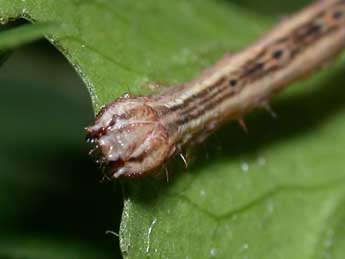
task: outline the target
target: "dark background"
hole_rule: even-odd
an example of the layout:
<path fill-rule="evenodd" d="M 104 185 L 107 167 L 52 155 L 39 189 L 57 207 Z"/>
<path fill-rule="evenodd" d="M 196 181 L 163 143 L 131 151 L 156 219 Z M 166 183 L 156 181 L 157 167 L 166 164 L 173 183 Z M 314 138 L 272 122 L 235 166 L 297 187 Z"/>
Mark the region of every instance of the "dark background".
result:
<path fill-rule="evenodd" d="M 122 199 L 120 189 L 116 184 L 107 182 L 101 183 L 101 173 L 87 154 L 89 148 L 85 141 L 83 128 L 93 122 L 93 112 L 90 98 L 84 85 L 80 78 L 62 55 L 46 41 L 41 41 L 16 50 L 0 68 L 0 185 L 0 258 L 116 258 L 120 257 L 117 236 L 104 234 L 106 230 L 118 231 L 122 207 Z"/>

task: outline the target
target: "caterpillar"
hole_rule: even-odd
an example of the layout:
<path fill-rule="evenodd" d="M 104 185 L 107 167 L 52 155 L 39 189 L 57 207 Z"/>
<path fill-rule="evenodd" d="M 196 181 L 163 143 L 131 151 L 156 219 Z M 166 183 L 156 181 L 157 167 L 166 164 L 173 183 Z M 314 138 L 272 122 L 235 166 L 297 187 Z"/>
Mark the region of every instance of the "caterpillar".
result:
<path fill-rule="evenodd" d="M 88 140 L 95 143 L 95 150 L 101 155 L 100 162 L 108 168 L 108 175 L 113 178 L 125 177 L 129 178 L 145 176 L 155 171 L 175 155 L 180 153 L 183 147 L 190 143 L 199 143 L 226 122 L 230 120 L 240 120 L 247 113 L 255 108 L 267 105 L 268 100 L 293 82 L 315 72 L 337 56 L 345 48 L 345 0 L 319 0 L 280 23 L 255 43 L 233 55 L 225 57 L 192 81 L 171 87 L 163 91 L 160 95 L 138 96 L 125 95 L 115 100 L 102 108 L 97 115 L 94 125 L 86 128 Z"/>

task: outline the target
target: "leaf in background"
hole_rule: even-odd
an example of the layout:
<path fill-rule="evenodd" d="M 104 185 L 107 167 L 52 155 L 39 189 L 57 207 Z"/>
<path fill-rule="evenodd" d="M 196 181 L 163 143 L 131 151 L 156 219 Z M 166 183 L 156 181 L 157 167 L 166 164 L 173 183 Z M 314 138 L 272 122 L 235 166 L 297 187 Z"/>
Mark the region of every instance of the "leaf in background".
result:
<path fill-rule="evenodd" d="M 0 65 L 6 61 L 9 56 L 9 52 L 5 51 L 1 51 L 0 54 Z"/>
<path fill-rule="evenodd" d="M 51 31 L 58 31 L 58 25 L 53 23 L 41 23 L 36 25 L 29 24 L 25 25 L 15 28 L 9 28 L 8 27 L 6 31 L 2 31 L 0 35 L 0 49 L 4 51 L 5 50 L 12 49 L 21 45 L 32 42 L 43 37 L 43 35 L 48 33 Z"/>
<path fill-rule="evenodd" d="M 274 121 L 260 113 L 249 117 L 248 124 L 251 134 L 245 135 L 232 124 L 213 136 L 204 149 L 200 147 L 196 160 L 186 172 L 177 165 L 173 169 L 173 176 L 168 185 L 161 179 L 147 179 L 123 183 L 126 197 L 121 228 L 121 244 L 123 255 L 127 258 L 292 258 L 340 258 L 344 251 L 345 225 L 344 205 L 345 197 L 344 181 L 345 173 L 343 161 L 345 141 L 345 121 L 343 80 L 344 58 L 340 62 L 305 83 L 300 83 L 275 104 L 280 119 Z M 277 6 L 276 1 L 264 1 L 260 7 L 257 1 L 238 1 L 238 6 L 227 0 L 130 1 L 126 0 L 106 1 L 65 0 L 61 1 L 27 1 L 0 0 L 0 16 L 4 19 L 22 17 L 36 23 L 53 23 L 59 25 L 59 30 L 49 33 L 48 38 L 72 63 L 88 87 L 96 108 L 125 92 L 146 93 L 144 85 L 149 82 L 164 82 L 169 85 L 189 80 L 227 51 L 234 52 L 254 40 L 274 22 L 273 16 L 285 15 L 263 6 Z M 283 4 L 289 10 L 302 5 L 298 0 Z"/>
<path fill-rule="evenodd" d="M 40 42 L 30 46 L 16 50 L 0 70 L 0 115 L 1 119 L 0 174 L 0 258 L 19 259 L 63 259 L 67 258 L 82 259 L 97 259 L 120 258 L 116 237 L 104 234 L 106 230 L 117 231 L 122 209 L 120 192 L 115 190 L 111 183 L 99 183 L 101 175 L 88 156 L 83 127 L 91 121 L 93 116 L 90 98 L 80 78 L 62 56 L 49 45 Z"/>

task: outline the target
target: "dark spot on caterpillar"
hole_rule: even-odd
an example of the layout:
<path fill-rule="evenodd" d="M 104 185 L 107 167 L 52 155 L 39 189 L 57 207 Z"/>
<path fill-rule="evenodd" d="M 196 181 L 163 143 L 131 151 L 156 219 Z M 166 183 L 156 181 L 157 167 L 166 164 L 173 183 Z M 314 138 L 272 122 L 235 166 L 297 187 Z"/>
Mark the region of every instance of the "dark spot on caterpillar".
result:
<path fill-rule="evenodd" d="M 277 50 L 272 53 L 272 57 L 275 59 L 280 59 L 283 55 L 284 51 L 282 50 Z"/>
<path fill-rule="evenodd" d="M 264 64 L 260 62 L 258 62 L 254 64 L 250 66 L 249 66 L 248 70 L 247 68 L 243 76 L 245 77 L 249 76 L 254 75 L 262 70 L 264 66 Z"/>
<path fill-rule="evenodd" d="M 339 19 L 343 16 L 343 12 L 339 11 L 335 11 L 333 14 L 333 18 L 337 20 L 338 19 Z"/>
<path fill-rule="evenodd" d="M 231 79 L 230 81 L 229 79 L 229 84 L 231 87 L 235 87 L 237 84 L 237 80 L 233 79 Z"/>
<path fill-rule="evenodd" d="M 318 34 L 321 30 L 321 25 L 317 24 L 313 24 L 307 27 L 303 28 L 297 32 L 297 40 L 301 41 L 310 36 Z"/>
<path fill-rule="evenodd" d="M 215 85 L 221 85 L 225 80 L 225 78 L 223 77 L 219 78 L 214 84 Z"/>
<path fill-rule="evenodd" d="M 114 115 L 112 119 L 109 123 L 107 127 L 105 128 L 110 129 L 113 125 L 114 127 L 115 123 L 116 119 L 117 119 L 115 115 Z"/>

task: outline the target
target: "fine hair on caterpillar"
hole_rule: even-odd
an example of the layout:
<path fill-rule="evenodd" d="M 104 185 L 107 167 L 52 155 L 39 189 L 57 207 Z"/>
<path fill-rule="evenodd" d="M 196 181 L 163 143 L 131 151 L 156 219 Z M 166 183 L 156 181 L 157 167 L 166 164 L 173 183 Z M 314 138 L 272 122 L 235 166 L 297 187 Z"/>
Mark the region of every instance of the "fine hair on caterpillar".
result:
<path fill-rule="evenodd" d="M 317 1 L 279 24 L 253 44 L 231 56 L 227 55 L 216 64 L 206 70 L 194 80 L 180 85 L 170 87 L 159 95 L 143 96 L 132 96 L 126 95 L 115 100 L 102 108 L 96 117 L 94 125 L 86 128 L 89 140 L 95 143 L 95 151 L 100 157 L 99 162 L 105 166 L 110 178 L 127 177 L 140 177 L 150 174 L 163 165 L 173 156 L 179 154 L 185 145 L 201 143 L 208 135 L 230 120 L 237 120 L 245 127 L 242 117 L 255 108 L 262 107 L 269 109 L 268 101 L 293 82 L 315 72 L 323 67 L 337 56 L 345 47 L 345 0 L 322 0 Z"/>

